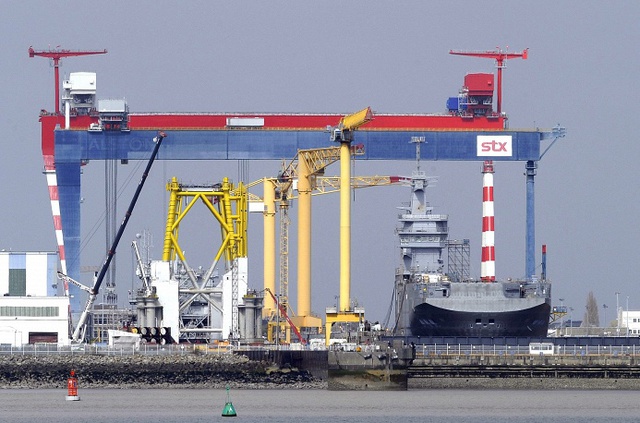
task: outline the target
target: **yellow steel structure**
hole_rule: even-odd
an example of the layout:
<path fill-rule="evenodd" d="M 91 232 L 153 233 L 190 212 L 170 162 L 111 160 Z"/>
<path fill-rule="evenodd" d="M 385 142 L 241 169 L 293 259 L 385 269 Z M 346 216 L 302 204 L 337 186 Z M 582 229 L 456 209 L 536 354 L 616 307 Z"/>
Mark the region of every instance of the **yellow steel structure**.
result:
<path fill-rule="evenodd" d="M 277 292 L 275 288 L 275 281 L 276 277 L 274 265 L 276 260 L 275 249 L 275 244 L 276 232 L 275 227 L 276 205 L 276 186 L 277 181 L 275 179 L 263 178 L 264 207 L 263 216 L 264 223 L 263 234 L 263 248 L 264 260 L 263 264 L 264 284 L 265 290 L 269 289 L 273 292 Z M 276 304 L 272 297 L 268 295 L 264 297 L 262 318 L 270 318 L 276 311 Z"/>
<path fill-rule="evenodd" d="M 340 300 L 339 311 L 344 312 L 351 309 L 350 298 L 351 271 L 350 267 L 351 259 L 351 236 L 350 238 L 351 227 L 350 223 L 351 217 L 351 165 L 350 148 L 353 137 L 353 132 L 361 126 L 372 120 L 372 110 L 368 107 L 360 111 L 342 118 L 337 128 L 335 128 L 332 136 L 332 140 L 340 143 Z"/>
<path fill-rule="evenodd" d="M 368 107 L 360 111 L 342 118 L 337 128 L 334 128 L 331 137 L 332 141 L 340 142 L 340 296 L 338 313 L 335 319 L 341 318 L 351 322 L 351 318 L 362 319 L 363 313 L 354 313 L 351 306 L 350 294 L 351 278 L 351 174 L 351 164 L 350 149 L 354 131 L 373 119 L 372 110 Z M 328 313 L 326 320 L 337 321 Z M 325 333 L 327 344 L 331 333 Z"/>
<path fill-rule="evenodd" d="M 404 179 L 400 177 L 384 176 L 351 176 L 351 188 L 354 189 L 370 187 L 383 186 L 392 185 L 403 181 Z M 340 190 L 341 184 L 341 177 L 323 176 L 316 178 L 316 183 L 314 195 L 330 193 Z"/>
<path fill-rule="evenodd" d="M 182 221 L 197 202 L 201 201 L 221 225 L 221 244 L 215 256 L 215 261 L 219 261 L 223 254 L 228 264 L 238 257 L 247 257 L 247 201 L 246 188 L 240 183 L 236 188 L 226 177 L 221 184 L 214 186 L 197 186 L 180 184 L 175 176 L 167 185 L 167 189 L 170 193 L 169 204 L 166 225 L 162 260 L 167 261 L 175 260 L 176 256 L 186 263 L 183 251 L 178 242 L 179 226 Z"/>
<path fill-rule="evenodd" d="M 294 198 L 303 199 L 299 209 L 299 224 L 298 229 L 299 239 L 298 262 L 298 316 L 292 316 L 298 327 L 309 327 L 322 328 L 321 319 L 311 316 L 310 291 L 310 264 L 311 210 L 310 199 L 316 187 L 317 175 L 323 173 L 325 168 L 340 159 L 340 147 L 329 147 L 320 149 L 300 150 L 289 164 L 284 165 L 277 178 L 266 178 L 247 184 L 246 189 L 262 184 L 263 190 L 263 198 L 247 192 L 248 202 L 263 202 L 264 232 L 264 287 L 279 293 L 279 301 L 288 309 L 288 215 L 289 201 Z M 280 290 L 275 290 L 275 267 L 276 209 L 281 212 L 280 229 Z M 264 298 L 263 318 L 273 320 L 277 312 L 275 302 L 268 296 Z M 357 145 L 351 148 L 351 155 L 364 155 L 363 146 Z M 292 188 L 297 179 L 299 196 L 294 197 Z M 325 184 L 321 183 L 322 191 L 326 191 Z"/>
<path fill-rule="evenodd" d="M 290 318 L 298 328 L 322 328 L 321 318 L 312 315 L 311 306 L 311 197 L 315 188 L 317 175 L 323 173 L 325 168 L 339 160 L 342 153 L 340 148 L 329 147 L 321 149 L 299 150 L 296 156 L 289 165 L 285 167 L 280 176 L 280 180 L 284 181 L 297 179 L 298 203 L 298 288 L 297 315 Z M 346 155 L 352 155 L 364 154 L 360 145 L 350 149 L 348 145 Z"/>
<path fill-rule="evenodd" d="M 353 323 L 364 324 L 364 308 L 356 308 L 346 311 L 339 311 L 332 307 L 326 309 L 325 336 L 325 345 L 330 345 L 331 328 L 334 323 Z"/>
<path fill-rule="evenodd" d="M 344 285 L 343 270 L 350 268 L 350 190 L 350 155 L 364 154 L 361 146 L 351 147 L 352 132 L 372 119 L 372 113 L 369 107 L 356 113 L 343 117 L 332 135 L 332 139 L 340 141 L 342 146 L 321 149 L 299 150 L 297 155 L 282 171 L 277 179 L 264 179 L 263 186 L 265 190 L 264 198 L 274 200 L 264 205 L 265 229 L 264 245 L 265 257 L 264 269 L 265 285 L 274 291 L 275 279 L 270 275 L 275 275 L 275 257 L 270 254 L 275 243 L 275 201 L 279 196 L 281 210 L 285 212 L 288 208 L 288 202 L 293 181 L 297 179 L 298 201 L 298 291 L 297 315 L 290 318 L 298 328 L 321 328 L 321 319 L 312 315 L 311 306 L 311 197 L 316 186 L 317 175 L 323 173 L 325 168 L 339 160 L 341 161 L 341 186 L 347 186 L 346 194 L 347 198 L 346 204 L 347 228 L 347 253 L 343 255 L 345 238 L 341 229 L 341 304 L 344 298 L 349 305 L 350 282 L 346 283 L 347 295 L 343 295 Z M 288 230 L 281 237 L 280 257 L 281 261 L 281 293 L 287 302 L 288 290 Z M 275 306 L 272 301 L 266 301 L 263 316 L 269 315 Z M 343 197 L 345 189 L 341 188 L 341 228 L 343 227 L 343 218 L 345 214 Z M 350 281 L 350 273 L 345 280 Z M 343 171 L 346 162 L 347 172 Z"/>
<path fill-rule="evenodd" d="M 280 196 L 280 226 L 279 249 L 279 262 L 280 266 L 279 273 L 280 278 L 279 293 L 279 297 L 278 301 L 281 307 L 278 307 L 278 313 L 281 314 L 281 310 L 286 310 L 289 306 L 288 296 L 289 274 L 289 231 L 290 221 L 288 213 L 289 205 L 288 197 Z"/>
<path fill-rule="evenodd" d="M 350 195 L 350 155 L 363 154 L 361 146 L 351 147 L 351 132 L 372 119 L 372 113 L 369 107 L 354 114 L 343 117 L 332 135 L 332 139 L 340 141 L 342 146 L 319 149 L 299 150 L 297 156 L 281 172 L 278 178 L 262 178 L 264 205 L 263 211 L 264 221 L 264 286 L 275 293 L 275 222 L 276 200 L 280 200 L 281 220 L 280 259 L 280 302 L 288 306 L 288 207 L 293 180 L 297 180 L 298 200 L 299 204 L 298 225 L 298 314 L 290 318 L 297 327 L 321 328 L 321 319 L 312 315 L 311 306 L 311 196 L 316 186 L 317 175 L 323 173 L 326 167 L 338 160 L 347 165 L 347 172 L 341 167 L 341 186 L 347 185 L 347 200 Z M 265 298 L 263 313 L 263 318 L 269 318 L 278 313 L 273 300 Z M 341 229 L 344 215 L 343 188 L 341 192 Z M 350 202 L 347 201 L 348 231 L 350 233 Z M 343 279 L 341 275 L 341 306 L 343 299 Z M 350 255 L 346 253 L 347 264 L 346 269 L 350 268 Z M 344 238 L 341 234 L 341 251 L 343 251 Z M 341 257 L 341 274 L 345 266 Z M 349 246 L 346 251 L 350 251 L 350 238 L 346 238 Z M 350 302 L 350 297 L 347 293 L 345 301 Z M 351 289 L 347 283 L 347 290 Z M 280 328 L 279 321 L 276 327 Z"/>
<path fill-rule="evenodd" d="M 180 309 L 184 310 L 199 296 L 204 294 L 203 288 L 220 259 L 224 256 L 225 262 L 225 270 L 231 271 L 232 299 L 231 321 L 232 319 L 231 339 L 239 339 L 239 313 L 238 309 L 239 299 L 238 258 L 247 257 L 247 200 L 246 189 L 241 183 L 236 187 L 225 177 L 221 184 L 211 185 L 183 185 L 174 176 L 167 186 L 170 195 L 162 257 L 163 261 L 172 261 L 178 257 L 183 264 L 192 286 L 189 292 L 189 299 L 181 303 Z M 212 265 L 200 285 L 196 275 L 188 264 L 178 241 L 179 227 L 182 221 L 198 201 L 203 203 L 216 219 L 221 226 L 221 243 L 216 254 Z"/>
<path fill-rule="evenodd" d="M 276 228 L 275 219 L 276 211 L 280 211 L 280 235 L 279 239 L 280 251 L 280 258 L 279 302 L 288 309 L 288 230 L 290 221 L 288 217 L 288 208 L 291 201 L 297 199 L 292 189 L 291 179 L 280 176 L 279 178 L 264 178 L 246 185 L 247 190 L 259 184 L 263 185 L 264 197 L 262 198 L 247 191 L 249 202 L 263 203 L 264 233 L 264 289 L 275 293 L 275 248 Z M 291 331 L 286 320 L 280 315 L 271 296 L 264 296 L 263 318 L 268 320 L 267 339 L 272 342 L 279 337 L 284 337 L 284 342 L 290 342 Z M 380 186 L 387 186 L 402 182 L 403 178 L 395 176 L 377 176 L 352 176 L 351 181 L 351 187 L 355 189 Z M 340 190 L 340 177 L 334 176 L 315 176 L 313 196 L 332 193 Z M 356 156 L 364 153 L 361 148 L 354 148 L 351 152 Z M 336 314 L 337 321 L 344 321 Z"/>
<path fill-rule="evenodd" d="M 339 124 L 338 129 L 343 131 L 353 131 L 357 129 L 361 126 L 365 124 L 373 119 L 373 114 L 370 107 L 367 107 L 355 113 L 345 116 L 341 119 Z"/>

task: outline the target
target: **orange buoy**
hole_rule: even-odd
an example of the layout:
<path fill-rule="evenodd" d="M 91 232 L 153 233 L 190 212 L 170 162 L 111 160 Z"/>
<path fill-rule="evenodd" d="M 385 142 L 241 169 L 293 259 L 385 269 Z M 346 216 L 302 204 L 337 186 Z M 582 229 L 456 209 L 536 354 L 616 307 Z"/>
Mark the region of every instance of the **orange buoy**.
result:
<path fill-rule="evenodd" d="M 78 401 L 81 399 L 78 395 L 78 390 L 77 379 L 75 376 L 75 371 L 71 369 L 70 375 L 67 381 L 67 385 L 68 393 L 66 397 L 67 402 L 68 401 Z"/>

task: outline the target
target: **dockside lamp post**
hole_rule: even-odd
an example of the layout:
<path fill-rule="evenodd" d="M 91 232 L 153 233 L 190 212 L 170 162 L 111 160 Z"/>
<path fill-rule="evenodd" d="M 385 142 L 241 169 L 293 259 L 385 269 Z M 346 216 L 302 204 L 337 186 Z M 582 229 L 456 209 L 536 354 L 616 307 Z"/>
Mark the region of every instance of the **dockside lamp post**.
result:
<path fill-rule="evenodd" d="M 615 292 L 616 298 L 616 335 L 619 336 L 620 334 L 620 321 L 621 315 L 619 307 L 619 292 Z"/>
<path fill-rule="evenodd" d="M 626 299 L 626 335 L 628 338 L 629 334 L 629 296 L 627 296 Z"/>
<path fill-rule="evenodd" d="M 566 329 L 564 326 L 564 315 L 566 314 L 564 308 L 563 304 L 564 298 L 559 298 L 560 303 L 561 303 L 560 307 L 561 317 L 561 327 L 562 335 L 563 337 L 566 333 Z"/>

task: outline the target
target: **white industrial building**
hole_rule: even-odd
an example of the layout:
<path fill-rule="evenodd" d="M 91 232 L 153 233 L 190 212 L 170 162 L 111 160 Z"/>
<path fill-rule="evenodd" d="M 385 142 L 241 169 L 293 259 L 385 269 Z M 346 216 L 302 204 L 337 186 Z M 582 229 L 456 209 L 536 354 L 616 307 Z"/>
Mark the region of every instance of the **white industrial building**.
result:
<path fill-rule="evenodd" d="M 58 286 L 57 271 L 58 257 L 56 252 L 12 252 L 0 251 L 0 313 L 0 344 L 9 344 L 13 346 L 18 346 L 43 342 L 69 345 L 69 300 Z"/>
<path fill-rule="evenodd" d="M 620 336 L 640 336 L 640 311 L 626 310 L 621 309 L 620 307 L 618 315 L 618 325 L 620 332 Z"/>

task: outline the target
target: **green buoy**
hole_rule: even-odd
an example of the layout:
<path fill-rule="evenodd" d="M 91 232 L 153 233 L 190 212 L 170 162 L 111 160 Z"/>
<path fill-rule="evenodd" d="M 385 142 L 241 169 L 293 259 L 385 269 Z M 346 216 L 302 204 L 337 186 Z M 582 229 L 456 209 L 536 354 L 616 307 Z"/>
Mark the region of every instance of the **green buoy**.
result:
<path fill-rule="evenodd" d="M 236 411 L 230 399 L 230 395 L 229 394 L 230 389 L 227 385 L 226 389 L 227 393 L 227 401 L 225 404 L 222 414 L 223 417 L 236 417 L 237 415 Z"/>

